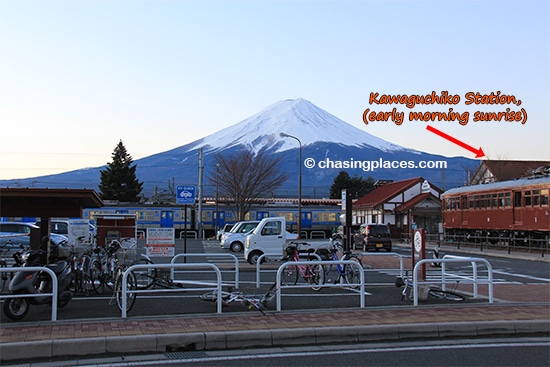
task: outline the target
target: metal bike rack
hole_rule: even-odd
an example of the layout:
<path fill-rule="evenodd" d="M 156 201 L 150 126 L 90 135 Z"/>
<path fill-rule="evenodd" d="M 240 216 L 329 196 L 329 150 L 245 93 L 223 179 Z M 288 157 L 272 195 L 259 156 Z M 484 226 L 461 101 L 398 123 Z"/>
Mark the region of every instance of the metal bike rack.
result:
<path fill-rule="evenodd" d="M 484 283 L 488 284 L 488 293 L 489 303 L 493 303 L 493 270 L 491 264 L 486 259 L 480 258 L 466 257 L 454 256 L 448 255 L 450 256 L 445 256 L 441 259 L 437 259 L 437 263 L 441 263 L 441 268 L 442 290 L 446 290 L 446 276 L 451 274 L 446 272 L 446 263 L 472 263 L 472 271 L 473 275 L 472 278 L 462 277 L 464 279 L 470 279 L 474 286 L 474 298 L 477 298 L 477 284 Z M 422 259 L 415 264 L 413 271 L 413 284 L 414 306 L 418 306 L 418 288 L 419 282 L 418 275 L 421 265 L 434 262 L 434 259 Z M 488 274 L 486 280 L 482 279 L 479 279 L 477 272 L 477 263 L 482 263 L 486 265 Z"/>
<path fill-rule="evenodd" d="M 281 312 L 281 290 L 284 288 L 310 288 L 312 285 L 308 285 L 281 286 L 281 276 L 285 268 L 291 265 L 332 265 L 330 264 L 339 265 L 351 265 L 360 269 L 360 284 L 356 284 L 360 286 L 359 294 L 360 296 L 360 308 L 365 308 L 365 292 L 364 288 L 365 284 L 364 273 L 362 270 L 362 266 L 356 261 L 348 260 L 340 260 L 336 261 L 333 260 L 329 261 L 291 261 L 283 263 L 277 270 L 276 281 L 276 310 Z M 323 284 L 322 287 L 338 287 L 342 288 L 343 284 Z"/>
<path fill-rule="evenodd" d="M 171 264 L 175 264 L 177 259 L 181 258 L 192 257 L 209 257 L 207 258 L 214 257 L 231 257 L 234 261 L 235 268 L 234 281 L 234 286 L 239 289 L 239 261 L 236 255 L 225 253 L 221 253 L 213 254 L 207 253 L 205 254 L 179 254 L 175 256 L 171 259 Z M 174 280 L 175 272 L 173 267 L 170 272 L 171 279 Z"/>
<path fill-rule="evenodd" d="M 261 270 L 260 268 L 264 258 L 267 258 L 268 254 L 262 254 L 258 259 L 256 265 L 256 288 L 260 288 L 261 284 L 260 286 L 261 280 L 260 282 L 261 274 Z M 300 258 L 300 255 L 306 256 L 307 255 L 315 257 L 319 262 L 323 259 L 317 254 L 313 253 L 308 254 L 304 253 L 302 254 L 298 253 Z M 283 258 L 278 258 L 280 259 L 274 260 L 275 261 L 284 261 Z"/>
<path fill-rule="evenodd" d="M 218 298 L 217 303 L 217 313 L 222 314 L 222 278 L 220 269 L 216 265 L 207 263 L 176 264 L 172 263 L 170 264 L 138 264 L 130 266 L 123 274 L 122 279 L 122 287 L 121 291 L 122 303 L 121 307 L 122 309 L 122 318 L 127 318 L 127 303 L 126 294 L 128 293 L 127 284 L 127 278 L 129 273 L 135 270 L 141 270 L 154 268 L 155 269 L 169 269 L 180 268 L 184 269 L 191 268 L 211 268 L 216 274 L 217 280 L 215 284 L 215 288 L 217 291 Z M 137 294 L 141 293 L 160 292 L 170 291 L 165 289 L 156 289 L 152 290 L 132 290 L 130 291 Z M 193 291 L 213 290 L 212 286 L 207 288 L 192 288 Z M 214 283 L 203 282 L 202 285 L 214 285 Z M 179 289 L 179 291 L 183 291 L 185 289 Z M 193 284 L 198 284 L 197 282 L 193 282 Z"/>
<path fill-rule="evenodd" d="M 57 321 L 57 317 L 58 285 L 57 277 L 54 271 L 46 267 L 39 266 L 41 267 L 4 267 L 0 268 L 0 273 L 5 272 L 13 272 L 15 273 L 21 271 L 29 272 L 42 271 L 46 272 L 51 277 L 52 291 L 51 293 L 24 294 L 14 294 L 0 295 L 0 299 L 17 298 L 22 298 L 41 297 L 48 296 L 52 297 L 52 321 Z"/>
<path fill-rule="evenodd" d="M 362 252 L 361 255 L 364 256 L 389 256 L 396 257 L 399 259 L 400 267 L 400 277 L 403 278 L 405 273 L 404 266 L 404 260 L 403 260 L 406 256 L 403 255 L 398 253 L 393 252 L 385 253 Z"/>

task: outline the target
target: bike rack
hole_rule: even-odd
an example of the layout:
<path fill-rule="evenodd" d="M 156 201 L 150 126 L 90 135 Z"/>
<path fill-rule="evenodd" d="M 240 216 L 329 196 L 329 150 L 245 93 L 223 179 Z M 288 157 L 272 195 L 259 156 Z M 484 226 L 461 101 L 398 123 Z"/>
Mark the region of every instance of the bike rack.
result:
<path fill-rule="evenodd" d="M 37 297 L 52 296 L 52 321 L 57 321 L 57 317 L 58 285 L 57 277 L 54 271 L 46 267 L 39 267 L 5 267 L 0 268 L 0 272 L 17 272 L 21 271 L 30 272 L 43 271 L 47 273 L 51 277 L 52 291 L 51 293 L 25 294 L 18 294 L 0 295 L 0 299 L 17 298 L 26 298 Z"/>
<path fill-rule="evenodd" d="M 260 284 L 261 272 L 260 268 L 264 258 L 268 258 L 266 257 L 270 254 L 262 254 L 258 259 L 258 260 L 256 264 L 256 288 L 260 288 Z M 311 256 L 315 257 L 318 261 L 322 260 L 320 256 L 318 254 L 312 253 L 307 254 L 305 253 L 300 254 L 299 252 L 299 258 L 301 256 L 300 255 L 307 256 Z M 284 261 L 283 258 L 278 258 L 280 259 L 274 260 L 275 261 Z"/>
<path fill-rule="evenodd" d="M 364 256 L 390 256 L 397 257 L 399 258 L 400 266 L 400 277 L 403 278 L 405 273 L 404 266 L 404 260 L 403 260 L 406 256 L 403 255 L 398 253 L 393 252 L 385 253 L 362 252 L 361 255 Z"/>
<path fill-rule="evenodd" d="M 360 284 L 356 284 L 360 286 L 359 292 L 360 296 L 360 308 L 365 308 L 365 289 L 364 291 L 365 282 L 363 268 L 358 262 L 349 260 L 340 260 L 336 261 L 332 260 L 328 261 L 291 261 L 283 263 L 277 270 L 276 281 L 276 310 L 281 312 L 281 290 L 284 288 L 310 288 L 312 285 L 308 285 L 281 286 L 281 274 L 285 268 L 291 265 L 352 265 L 361 269 L 360 274 Z M 342 288 L 343 284 L 323 284 L 322 287 L 338 287 Z"/>
<path fill-rule="evenodd" d="M 203 268 L 208 267 L 215 271 L 217 279 L 216 284 L 215 282 L 218 297 L 217 304 L 217 313 L 222 314 L 222 277 L 220 269 L 216 265 L 207 263 L 176 264 L 172 263 L 170 264 L 138 264 L 130 266 L 123 274 L 122 281 L 122 306 L 121 304 L 122 312 L 121 318 L 127 318 L 127 303 L 126 294 L 128 293 L 127 284 L 127 278 L 129 273 L 135 270 L 149 269 L 153 268 L 157 269 L 192 268 Z M 162 292 L 171 291 L 164 289 L 155 289 L 153 290 L 150 289 L 146 290 L 132 290 L 130 291 L 137 294 L 141 293 Z M 193 288 L 192 291 L 197 291 L 212 290 L 212 286 L 207 288 Z M 213 283 L 202 282 L 203 285 L 213 285 Z M 194 282 L 192 284 L 198 284 L 200 283 Z M 179 289 L 179 291 L 183 291 L 185 289 Z"/>
<path fill-rule="evenodd" d="M 484 283 L 488 284 L 488 293 L 489 303 L 493 303 L 493 270 L 491 264 L 485 259 L 481 258 L 465 257 L 447 255 L 440 259 L 437 259 L 436 263 L 441 263 L 441 274 L 442 290 L 446 290 L 446 275 L 452 275 L 446 272 L 446 263 L 471 263 L 473 276 L 470 278 L 461 276 L 464 279 L 469 279 L 472 281 L 474 288 L 474 298 L 478 298 L 477 289 L 477 284 Z M 434 259 L 422 259 L 415 264 L 413 271 L 413 288 L 414 306 L 418 306 L 418 287 L 419 283 L 418 274 L 421 265 L 434 262 Z M 479 279 L 477 272 L 477 263 L 482 263 L 486 265 L 488 274 L 486 280 Z"/>
<path fill-rule="evenodd" d="M 235 267 L 234 284 L 235 288 L 239 288 L 239 261 L 236 255 L 225 253 L 219 253 L 215 254 L 205 253 L 199 254 L 179 254 L 175 256 L 171 259 L 171 264 L 175 264 L 177 259 L 181 258 L 192 257 L 229 257 L 233 258 Z M 174 281 L 175 272 L 173 267 L 170 272 L 171 279 Z"/>

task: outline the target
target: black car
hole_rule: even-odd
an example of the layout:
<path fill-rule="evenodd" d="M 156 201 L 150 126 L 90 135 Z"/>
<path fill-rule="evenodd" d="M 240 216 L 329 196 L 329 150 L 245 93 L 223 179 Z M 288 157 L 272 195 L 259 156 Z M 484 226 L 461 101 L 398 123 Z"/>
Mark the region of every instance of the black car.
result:
<path fill-rule="evenodd" d="M 382 224 L 362 224 L 360 228 L 359 232 L 354 238 L 354 249 L 358 246 L 362 248 L 363 251 L 375 250 L 376 251 L 383 249 L 391 253 L 392 247 L 391 236 L 389 226 Z"/>

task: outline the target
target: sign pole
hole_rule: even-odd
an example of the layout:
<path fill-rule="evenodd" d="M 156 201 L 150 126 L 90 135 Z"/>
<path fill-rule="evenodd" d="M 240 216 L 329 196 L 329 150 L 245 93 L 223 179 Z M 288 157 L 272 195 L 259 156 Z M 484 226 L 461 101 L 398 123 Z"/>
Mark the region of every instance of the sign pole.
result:
<path fill-rule="evenodd" d="M 184 254 L 188 253 L 187 252 L 187 205 L 184 205 Z M 187 257 L 185 255 L 184 257 L 184 263 L 186 263 L 186 261 Z"/>

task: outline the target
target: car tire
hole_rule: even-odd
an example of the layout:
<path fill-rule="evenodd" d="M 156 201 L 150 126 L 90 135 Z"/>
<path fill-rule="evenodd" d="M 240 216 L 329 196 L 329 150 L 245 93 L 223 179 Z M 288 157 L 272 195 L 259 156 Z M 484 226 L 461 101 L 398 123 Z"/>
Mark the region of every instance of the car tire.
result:
<path fill-rule="evenodd" d="M 243 250 L 243 244 L 241 242 L 237 241 L 236 241 L 230 244 L 230 250 L 233 252 L 239 252 Z"/>
<path fill-rule="evenodd" d="M 263 253 L 260 251 L 254 251 L 250 253 L 247 259 L 248 262 L 253 265 L 256 265 L 259 258 Z"/>

